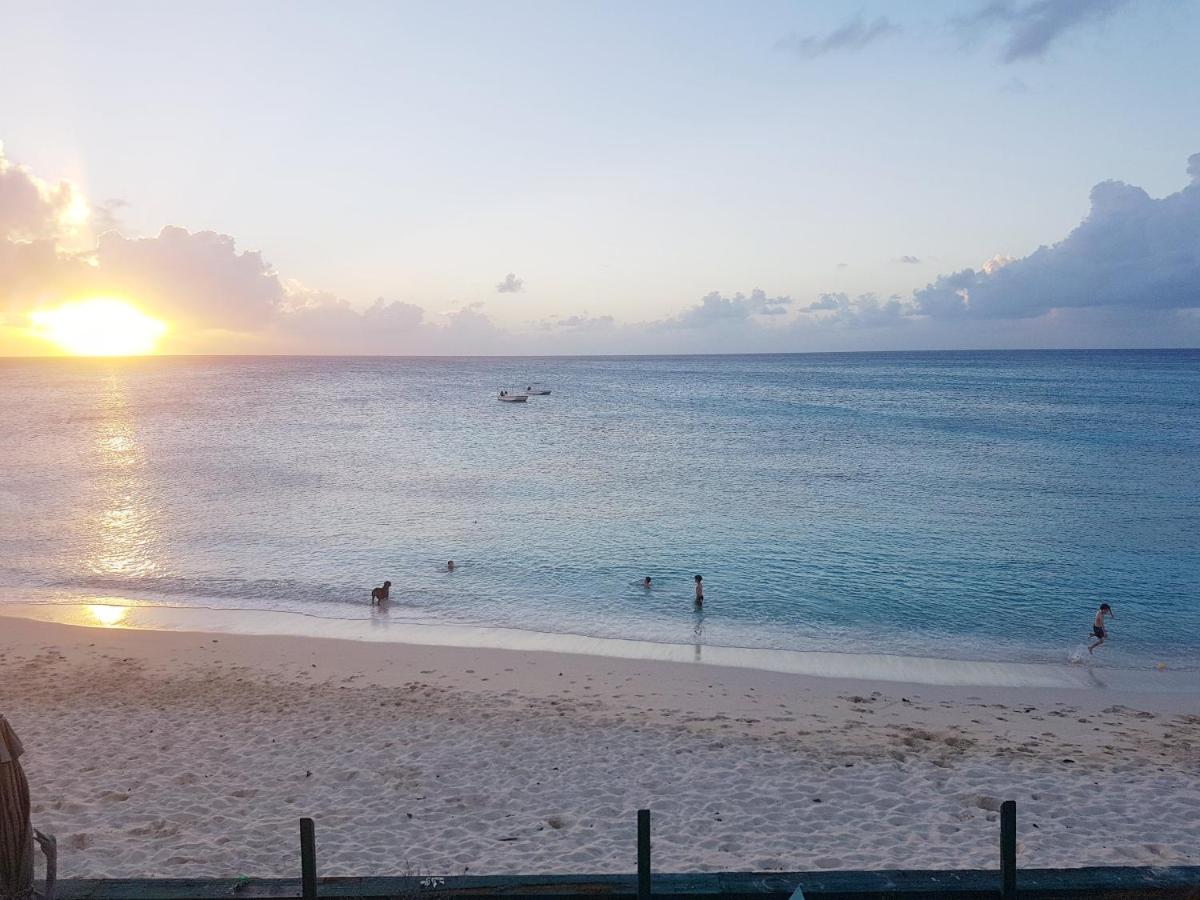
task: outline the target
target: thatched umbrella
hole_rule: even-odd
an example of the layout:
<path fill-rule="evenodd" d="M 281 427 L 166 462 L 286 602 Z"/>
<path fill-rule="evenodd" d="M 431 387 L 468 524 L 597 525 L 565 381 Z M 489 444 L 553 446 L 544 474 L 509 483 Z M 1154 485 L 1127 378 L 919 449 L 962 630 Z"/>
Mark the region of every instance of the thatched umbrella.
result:
<path fill-rule="evenodd" d="M 30 816 L 30 798 L 28 784 L 19 759 L 23 751 L 22 745 L 5 717 L 0 713 L 0 900 L 28 900 L 33 897 L 34 859 L 34 839 Z"/>

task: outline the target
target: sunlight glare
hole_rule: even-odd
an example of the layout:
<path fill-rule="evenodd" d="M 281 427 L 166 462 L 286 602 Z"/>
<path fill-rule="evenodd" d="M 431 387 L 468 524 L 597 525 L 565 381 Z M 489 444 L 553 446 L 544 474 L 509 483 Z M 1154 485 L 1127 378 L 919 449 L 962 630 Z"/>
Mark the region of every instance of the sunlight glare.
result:
<path fill-rule="evenodd" d="M 104 297 L 97 297 L 67 304 L 53 309 L 35 311 L 31 316 L 35 334 L 52 342 L 70 354 L 85 356 L 119 356 L 147 354 L 153 351 L 158 341 L 167 330 L 166 324 L 143 313 L 126 301 Z"/>
<path fill-rule="evenodd" d="M 128 612 L 128 608 L 123 606 L 93 604 L 86 607 L 91 616 L 103 627 L 114 627 L 120 624 Z"/>

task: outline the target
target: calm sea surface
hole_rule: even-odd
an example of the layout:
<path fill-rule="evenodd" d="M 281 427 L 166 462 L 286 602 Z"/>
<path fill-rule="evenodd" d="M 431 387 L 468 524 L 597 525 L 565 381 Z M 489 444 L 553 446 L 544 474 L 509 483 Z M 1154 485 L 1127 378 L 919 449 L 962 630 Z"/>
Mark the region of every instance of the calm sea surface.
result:
<path fill-rule="evenodd" d="M 298 611 L 324 617 L 369 619 L 369 587 L 392 580 L 392 618 L 683 643 L 909 654 L 971 659 L 1062 661 L 1084 643 L 1098 601 L 1109 601 L 1117 613 L 1104 666 L 1200 665 L 1200 351 L 928 353 L 668 358 L 487 359 L 169 358 L 138 360 L 0 360 L 0 593 L 9 599 L 67 602 L 114 597 L 173 605 Z M 554 392 L 520 405 L 495 402 L 499 387 L 522 388 L 534 379 Z M 692 607 L 692 574 L 703 573 L 707 600 L 702 618 Z"/>

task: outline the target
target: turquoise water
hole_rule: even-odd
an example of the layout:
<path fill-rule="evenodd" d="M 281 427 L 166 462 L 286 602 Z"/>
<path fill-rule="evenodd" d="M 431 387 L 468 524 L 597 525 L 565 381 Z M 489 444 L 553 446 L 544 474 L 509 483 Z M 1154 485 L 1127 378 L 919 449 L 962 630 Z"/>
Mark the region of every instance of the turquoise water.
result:
<path fill-rule="evenodd" d="M 1110 602 L 1117 613 L 1102 667 L 1200 666 L 1200 351 L 846 354 L 725 357 L 506 359 L 165 358 L 141 360 L 0 360 L 0 592 L 10 599 L 68 602 L 108 597 L 172 605 L 293 611 L 334 619 L 370 619 L 369 587 L 393 581 L 389 619 L 688 644 L 1042 662 L 1062 662 L 1085 642 L 1098 601 Z M 499 387 L 520 388 L 535 379 L 554 392 L 521 405 L 495 402 Z M 691 603 L 693 573 L 704 574 L 707 602 L 700 616 Z"/>

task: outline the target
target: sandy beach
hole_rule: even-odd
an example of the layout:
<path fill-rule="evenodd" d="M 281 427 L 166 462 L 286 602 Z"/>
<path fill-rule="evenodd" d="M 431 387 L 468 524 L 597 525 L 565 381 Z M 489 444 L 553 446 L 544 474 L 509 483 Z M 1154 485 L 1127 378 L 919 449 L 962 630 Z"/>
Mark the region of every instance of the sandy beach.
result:
<path fill-rule="evenodd" d="M 914 867 L 983 868 L 996 866 L 999 801 L 1018 801 L 1020 864 L 1034 866 L 1199 864 L 1200 849 L 1200 701 L 1194 696 L 1076 689 L 936 687 L 822 678 L 673 662 L 301 638 L 89 628 L 0 617 L 0 706 L 25 742 L 36 825 L 59 835 L 63 876 L 295 875 L 298 818 L 315 817 L 322 875 L 617 872 L 633 870 L 634 811 L 652 808 L 656 868 L 665 871 Z"/>

